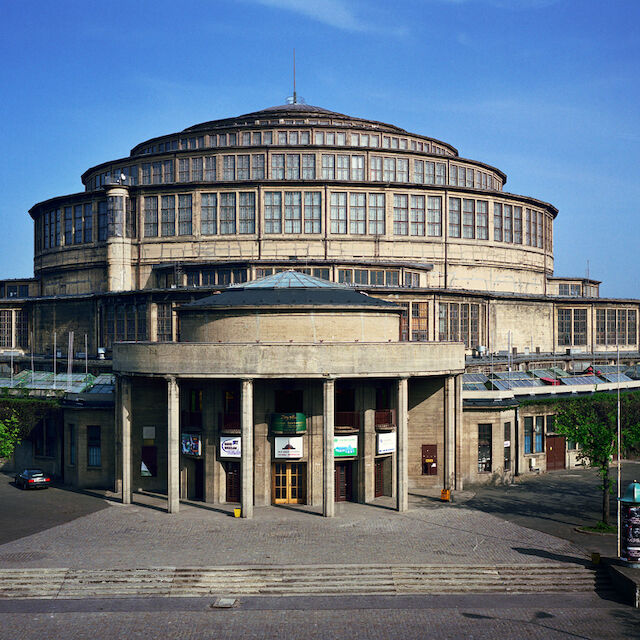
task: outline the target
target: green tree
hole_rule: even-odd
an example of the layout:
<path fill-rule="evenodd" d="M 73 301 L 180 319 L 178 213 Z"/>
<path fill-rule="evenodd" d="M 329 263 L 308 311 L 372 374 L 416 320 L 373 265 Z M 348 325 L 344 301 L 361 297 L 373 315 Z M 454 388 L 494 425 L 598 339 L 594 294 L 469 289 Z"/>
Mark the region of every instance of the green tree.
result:
<path fill-rule="evenodd" d="M 613 489 L 614 479 L 609 472 L 609 465 L 612 457 L 617 451 L 617 399 L 615 394 L 596 393 L 591 396 L 572 399 L 558 402 L 558 411 L 555 421 L 556 431 L 579 444 L 578 458 L 585 461 L 589 466 L 597 469 L 602 479 L 602 522 L 609 525 L 609 496 Z M 621 442 L 625 451 L 637 447 L 640 442 L 640 393 L 626 393 L 621 396 Z"/>
<path fill-rule="evenodd" d="M 0 420 L 0 458 L 10 458 L 13 454 L 14 450 L 21 440 L 21 431 L 19 421 L 16 415 L 14 414 Z"/>

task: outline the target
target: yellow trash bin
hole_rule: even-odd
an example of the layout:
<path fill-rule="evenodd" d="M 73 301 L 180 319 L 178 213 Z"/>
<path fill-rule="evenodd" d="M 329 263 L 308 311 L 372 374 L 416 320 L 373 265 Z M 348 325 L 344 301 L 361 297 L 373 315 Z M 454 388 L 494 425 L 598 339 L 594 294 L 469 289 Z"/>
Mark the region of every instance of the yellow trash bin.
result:
<path fill-rule="evenodd" d="M 234 517 L 236 518 L 240 518 L 241 516 L 241 508 L 234 508 Z"/>
<path fill-rule="evenodd" d="M 449 502 L 450 500 L 450 490 L 448 489 L 442 489 L 441 492 L 441 500 Z"/>

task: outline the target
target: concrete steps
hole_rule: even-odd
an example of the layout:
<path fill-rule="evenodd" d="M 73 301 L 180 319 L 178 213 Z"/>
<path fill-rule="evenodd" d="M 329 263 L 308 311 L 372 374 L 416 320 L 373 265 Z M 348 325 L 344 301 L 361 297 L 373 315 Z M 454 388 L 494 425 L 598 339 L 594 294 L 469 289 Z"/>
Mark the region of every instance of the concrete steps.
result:
<path fill-rule="evenodd" d="M 67 599 L 126 597 L 165 597 L 356 594 L 378 595 L 496 593 L 587 593 L 595 590 L 611 592 L 611 585 L 605 569 L 569 563 L 481 566 L 429 565 L 384 565 L 296 566 L 275 567 L 271 566 L 174 568 L 166 567 L 143 569 L 0 569 L 0 598 Z"/>

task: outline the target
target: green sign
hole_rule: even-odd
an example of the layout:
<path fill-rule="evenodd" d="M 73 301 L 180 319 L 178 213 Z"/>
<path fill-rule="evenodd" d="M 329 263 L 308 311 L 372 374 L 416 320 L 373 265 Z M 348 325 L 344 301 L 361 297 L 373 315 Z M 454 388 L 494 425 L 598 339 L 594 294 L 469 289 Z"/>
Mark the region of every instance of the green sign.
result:
<path fill-rule="evenodd" d="M 306 415 L 302 413 L 272 413 L 270 417 L 270 428 L 273 433 L 282 434 L 293 434 L 306 432 Z"/>

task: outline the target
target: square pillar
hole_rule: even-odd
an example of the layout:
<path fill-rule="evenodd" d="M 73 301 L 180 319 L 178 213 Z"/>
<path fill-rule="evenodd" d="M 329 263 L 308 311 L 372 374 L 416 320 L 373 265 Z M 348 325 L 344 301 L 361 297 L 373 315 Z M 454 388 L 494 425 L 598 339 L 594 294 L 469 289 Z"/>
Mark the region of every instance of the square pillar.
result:
<path fill-rule="evenodd" d="M 132 469 L 131 452 L 131 378 L 122 377 L 120 380 L 120 400 L 119 405 L 121 424 L 121 453 L 122 471 L 121 475 L 122 493 L 122 504 L 131 504 Z"/>
<path fill-rule="evenodd" d="M 253 418 L 253 380 L 249 379 L 243 379 L 241 387 L 241 513 L 243 518 L 253 518 L 254 494 L 254 473 L 253 452 L 254 442 L 253 433 L 254 429 Z"/>
<path fill-rule="evenodd" d="M 179 389 L 177 381 L 175 377 L 172 376 L 167 379 L 168 389 L 167 444 L 167 461 L 168 465 L 167 482 L 167 509 L 168 513 L 177 513 L 179 510 L 179 458 L 180 454 L 179 443 L 179 424 L 180 408 Z"/>
<path fill-rule="evenodd" d="M 335 514 L 335 475 L 334 454 L 334 421 L 335 379 L 328 379 L 323 382 L 323 516 L 332 518 Z"/>
<path fill-rule="evenodd" d="M 457 490 L 463 490 L 463 480 L 461 472 L 462 433 L 463 429 L 463 412 L 462 389 L 463 376 L 459 374 L 455 376 L 455 434 L 454 438 L 455 444 L 455 461 L 454 459 L 455 469 L 454 488 Z"/>
<path fill-rule="evenodd" d="M 397 481 L 396 485 L 397 511 L 404 512 L 408 510 L 408 378 L 400 378 L 397 382 L 397 450 L 396 455 Z"/>
<path fill-rule="evenodd" d="M 443 480 L 444 488 L 452 490 L 457 488 L 456 476 L 457 444 L 459 437 L 457 433 L 459 430 L 457 425 L 458 419 L 458 402 L 461 397 L 459 379 L 462 376 L 448 376 L 445 380 L 445 404 L 444 437 L 445 448 L 444 455 L 444 475 Z"/>

